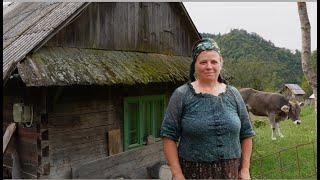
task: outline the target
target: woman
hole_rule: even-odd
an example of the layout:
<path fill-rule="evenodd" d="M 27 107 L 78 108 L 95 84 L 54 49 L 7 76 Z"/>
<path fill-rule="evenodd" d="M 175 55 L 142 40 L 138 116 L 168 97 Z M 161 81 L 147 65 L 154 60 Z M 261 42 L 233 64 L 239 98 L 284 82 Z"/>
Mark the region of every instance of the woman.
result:
<path fill-rule="evenodd" d="M 251 125 L 245 105 L 241 96 L 237 89 L 229 84 L 221 77 L 220 73 L 223 62 L 219 48 L 212 39 L 206 38 L 197 42 L 194 46 L 192 54 L 193 60 L 190 70 L 190 79 L 191 81 L 177 88 L 171 96 L 164 118 L 161 130 L 161 136 L 163 140 L 164 148 L 164 152 L 171 170 L 174 179 L 235 179 L 239 178 L 244 179 L 250 179 L 249 170 L 250 160 L 252 148 L 252 138 L 255 134 Z M 179 145 L 177 149 L 177 141 Z"/>

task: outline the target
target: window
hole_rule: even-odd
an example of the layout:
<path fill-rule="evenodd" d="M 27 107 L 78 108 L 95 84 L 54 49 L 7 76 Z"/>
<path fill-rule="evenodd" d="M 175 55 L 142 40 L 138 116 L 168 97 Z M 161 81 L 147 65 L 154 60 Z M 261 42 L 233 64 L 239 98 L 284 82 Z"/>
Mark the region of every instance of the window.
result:
<path fill-rule="evenodd" d="M 156 138 L 160 138 L 160 130 L 165 110 L 165 95 L 158 95 L 156 96 L 128 97 L 124 99 L 124 149 L 126 150 L 134 148 L 146 144 L 146 141 L 149 134 Z"/>

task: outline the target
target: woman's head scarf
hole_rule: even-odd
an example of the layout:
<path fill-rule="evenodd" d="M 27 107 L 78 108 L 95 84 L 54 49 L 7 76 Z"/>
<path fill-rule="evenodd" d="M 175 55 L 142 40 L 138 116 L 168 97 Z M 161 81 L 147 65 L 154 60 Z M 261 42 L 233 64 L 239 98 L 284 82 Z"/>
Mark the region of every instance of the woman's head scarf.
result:
<path fill-rule="evenodd" d="M 189 78 L 191 82 L 195 81 L 195 63 L 198 56 L 202 51 L 211 50 L 213 50 L 217 52 L 221 57 L 220 49 L 218 45 L 213 39 L 209 38 L 204 38 L 196 42 L 194 46 L 193 45 L 192 56 L 193 60 L 190 67 L 190 71 Z M 218 80 L 220 82 L 227 83 L 227 81 L 222 78 L 220 74 L 219 73 Z"/>
<path fill-rule="evenodd" d="M 195 61 L 197 57 L 202 51 L 209 50 L 213 50 L 219 53 L 220 57 L 221 56 L 220 51 L 220 47 L 219 49 L 218 45 L 213 39 L 209 38 L 204 38 L 202 39 L 195 44 L 192 51 L 192 56 L 194 61 Z"/>

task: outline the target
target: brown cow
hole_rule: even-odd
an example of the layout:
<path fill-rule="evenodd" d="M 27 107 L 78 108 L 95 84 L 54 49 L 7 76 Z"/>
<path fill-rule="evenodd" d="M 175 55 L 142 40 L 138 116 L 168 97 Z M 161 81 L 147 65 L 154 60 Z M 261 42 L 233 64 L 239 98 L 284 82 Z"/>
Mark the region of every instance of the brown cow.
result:
<path fill-rule="evenodd" d="M 276 135 L 275 137 L 276 132 L 275 130 L 277 129 L 278 134 L 280 137 L 284 137 L 280 130 L 279 123 L 287 118 L 288 120 L 289 118 L 297 125 L 301 124 L 300 115 L 301 107 L 304 103 L 292 102 L 287 99 L 282 95 L 277 93 L 273 93 L 258 91 L 254 89 L 250 88 L 243 88 L 239 90 L 239 91 L 247 107 L 248 112 L 250 112 L 255 115 L 260 116 L 268 116 L 271 124 L 272 132 L 272 140 L 276 140 Z"/>

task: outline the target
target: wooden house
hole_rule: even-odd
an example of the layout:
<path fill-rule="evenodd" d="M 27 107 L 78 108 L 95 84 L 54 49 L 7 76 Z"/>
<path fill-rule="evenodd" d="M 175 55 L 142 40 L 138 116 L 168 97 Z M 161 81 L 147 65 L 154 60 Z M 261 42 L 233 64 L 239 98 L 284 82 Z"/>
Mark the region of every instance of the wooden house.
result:
<path fill-rule="evenodd" d="M 199 39 L 200 35 L 181 2 L 99 2 L 24 2 L 10 4 L 4 12 L 3 23 L 3 132 L 10 123 L 17 121 L 18 115 L 14 113 L 29 110 L 28 116 L 23 116 L 27 122 L 17 123 L 17 129 L 4 156 L 3 167 L 8 171 L 19 170 L 21 178 L 148 178 L 147 167 L 164 159 L 159 133 L 164 112 L 169 98 L 174 89 L 187 81 L 191 59 L 191 50 L 193 43 Z"/>
<path fill-rule="evenodd" d="M 304 97 L 306 93 L 305 92 L 299 85 L 295 84 L 284 84 L 284 85 L 280 91 L 280 93 L 284 95 L 284 96 L 290 100 L 296 100 L 302 102 L 300 101 L 304 101 Z"/>
<path fill-rule="evenodd" d="M 315 95 L 313 94 L 309 96 L 305 101 L 306 104 L 309 105 L 315 105 Z"/>

